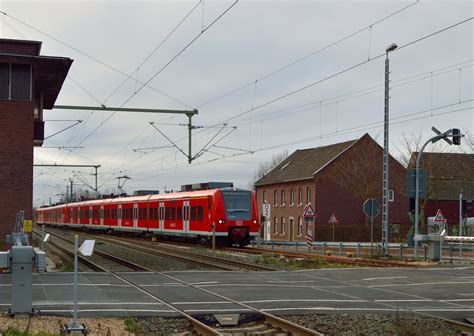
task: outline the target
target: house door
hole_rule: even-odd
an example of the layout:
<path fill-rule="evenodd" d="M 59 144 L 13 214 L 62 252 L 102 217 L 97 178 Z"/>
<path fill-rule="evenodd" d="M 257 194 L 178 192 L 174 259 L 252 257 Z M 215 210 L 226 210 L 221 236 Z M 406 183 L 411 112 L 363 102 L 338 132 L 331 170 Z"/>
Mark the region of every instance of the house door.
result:
<path fill-rule="evenodd" d="M 294 231 L 295 233 L 294 226 L 294 220 L 293 218 L 289 218 L 289 241 L 294 241 Z"/>

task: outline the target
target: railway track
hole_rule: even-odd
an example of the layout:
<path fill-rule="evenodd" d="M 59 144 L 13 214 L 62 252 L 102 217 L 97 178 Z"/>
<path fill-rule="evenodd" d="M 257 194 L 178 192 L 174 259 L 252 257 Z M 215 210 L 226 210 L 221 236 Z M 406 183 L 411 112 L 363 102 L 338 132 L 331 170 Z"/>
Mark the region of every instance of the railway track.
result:
<path fill-rule="evenodd" d="M 127 266 L 132 269 L 134 268 L 138 271 L 148 271 L 170 279 L 181 284 L 217 297 L 228 302 L 236 305 L 242 309 L 242 312 L 250 312 L 260 317 L 261 322 L 254 323 L 251 328 L 252 332 L 256 332 L 268 335 L 299 335 L 303 336 L 312 335 L 323 335 L 323 334 L 279 317 L 260 310 L 195 285 L 186 282 L 161 272 L 156 272 L 130 262 L 95 249 L 94 253 L 106 258 Z M 188 314 L 174 305 L 167 302 L 151 292 L 104 267 L 98 265 L 80 256 L 79 261 L 94 270 L 107 273 L 120 280 L 139 291 L 151 297 L 165 305 L 186 319 L 190 322 L 194 331 L 200 335 L 231 335 L 240 330 L 244 332 L 249 330 L 248 326 L 228 328 L 218 326 L 213 327 Z M 66 248 L 54 242 L 48 243 L 72 257 L 73 252 Z M 70 239 L 63 237 L 56 233 L 48 231 L 51 235 L 69 243 L 74 243 Z M 212 325 L 217 325 L 213 322 Z M 102 239 L 102 237 L 96 237 Z"/>
<path fill-rule="evenodd" d="M 328 262 L 335 263 L 360 266 L 381 267 L 418 267 L 418 265 L 414 265 L 409 263 L 404 262 L 400 262 L 389 260 L 370 259 L 360 258 L 355 258 L 332 256 L 323 256 L 309 253 L 295 252 L 280 250 L 272 250 L 260 248 L 255 248 L 251 247 L 241 248 L 224 247 L 219 249 L 232 252 L 238 253 L 257 254 L 271 253 L 281 255 L 292 258 L 303 258 L 312 259 L 319 258 Z"/>
<path fill-rule="evenodd" d="M 215 269 L 230 271 L 275 271 L 275 269 L 266 266 L 253 264 L 240 261 L 227 259 L 196 252 L 182 250 L 161 244 L 152 243 L 147 241 L 140 240 L 140 245 L 137 245 L 137 239 L 129 237 L 106 237 L 102 234 L 93 234 L 87 233 L 83 235 L 100 241 L 127 248 L 133 249 L 133 250 L 153 255 L 176 259 L 189 263 L 197 264 Z M 47 229 L 49 233 L 52 234 L 51 229 Z"/>
<path fill-rule="evenodd" d="M 142 266 L 125 259 L 104 252 L 97 249 L 95 249 L 94 254 L 99 256 L 103 258 L 125 267 L 133 271 L 149 271 L 153 272 L 153 270 Z M 78 254 L 78 261 L 87 267 L 96 272 L 107 272 L 111 271 L 110 269 L 92 261 Z M 74 251 L 63 246 L 53 241 L 49 241 L 48 244 L 69 256 L 74 257 Z M 73 245 L 74 241 L 64 237 L 52 232 L 48 232 L 50 235 Z M 35 232 L 36 235 L 40 236 L 40 234 Z"/>

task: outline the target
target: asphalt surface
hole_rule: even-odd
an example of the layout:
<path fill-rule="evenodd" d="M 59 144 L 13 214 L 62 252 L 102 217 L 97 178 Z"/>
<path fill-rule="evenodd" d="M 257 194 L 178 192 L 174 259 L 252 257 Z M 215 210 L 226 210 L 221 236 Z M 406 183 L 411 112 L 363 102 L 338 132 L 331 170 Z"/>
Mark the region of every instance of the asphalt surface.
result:
<path fill-rule="evenodd" d="M 220 295 L 275 314 L 336 313 L 391 313 L 409 310 L 459 320 L 474 316 L 474 266 L 442 267 L 433 268 L 351 268 L 307 270 L 303 271 L 257 272 L 192 271 L 186 272 L 171 272 L 165 273 L 174 279 L 155 273 L 116 273 L 148 292 L 192 315 L 231 312 L 245 312 L 242 308 L 219 297 L 182 284 L 177 279 Z M 176 316 L 175 312 L 164 303 L 133 287 L 113 275 L 97 273 L 81 273 L 79 291 L 79 316 Z M 72 311 L 73 273 L 41 273 L 33 276 L 33 306 L 44 314 L 69 316 Z M 11 293 L 11 276 L 3 273 L 0 277 L 0 309 L 5 310 L 10 307 Z"/>

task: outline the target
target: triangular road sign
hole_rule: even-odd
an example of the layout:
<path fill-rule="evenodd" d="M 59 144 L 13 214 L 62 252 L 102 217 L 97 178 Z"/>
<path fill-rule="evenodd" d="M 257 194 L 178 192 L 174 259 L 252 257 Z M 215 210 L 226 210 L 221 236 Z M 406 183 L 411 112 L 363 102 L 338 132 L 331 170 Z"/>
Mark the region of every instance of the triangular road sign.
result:
<path fill-rule="evenodd" d="M 331 224 L 338 224 L 338 221 L 335 214 L 333 213 L 330 218 L 328 223 Z"/>
<path fill-rule="evenodd" d="M 445 221 L 445 217 L 440 209 L 438 209 L 434 219 L 434 222 L 439 222 L 444 223 Z"/>
<path fill-rule="evenodd" d="M 303 215 L 306 218 L 314 218 L 316 216 L 314 211 L 310 203 L 305 207 Z"/>

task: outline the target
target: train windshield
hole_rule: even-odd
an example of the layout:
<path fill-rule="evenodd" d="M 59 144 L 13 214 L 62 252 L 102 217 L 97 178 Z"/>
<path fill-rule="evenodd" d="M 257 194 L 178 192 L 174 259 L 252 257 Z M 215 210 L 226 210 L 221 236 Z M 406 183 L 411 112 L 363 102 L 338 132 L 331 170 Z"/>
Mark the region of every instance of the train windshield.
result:
<path fill-rule="evenodd" d="M 227 220 L 251 220 L 251 191 L 222 191 L 225 206 L 226 210 Z"/>

